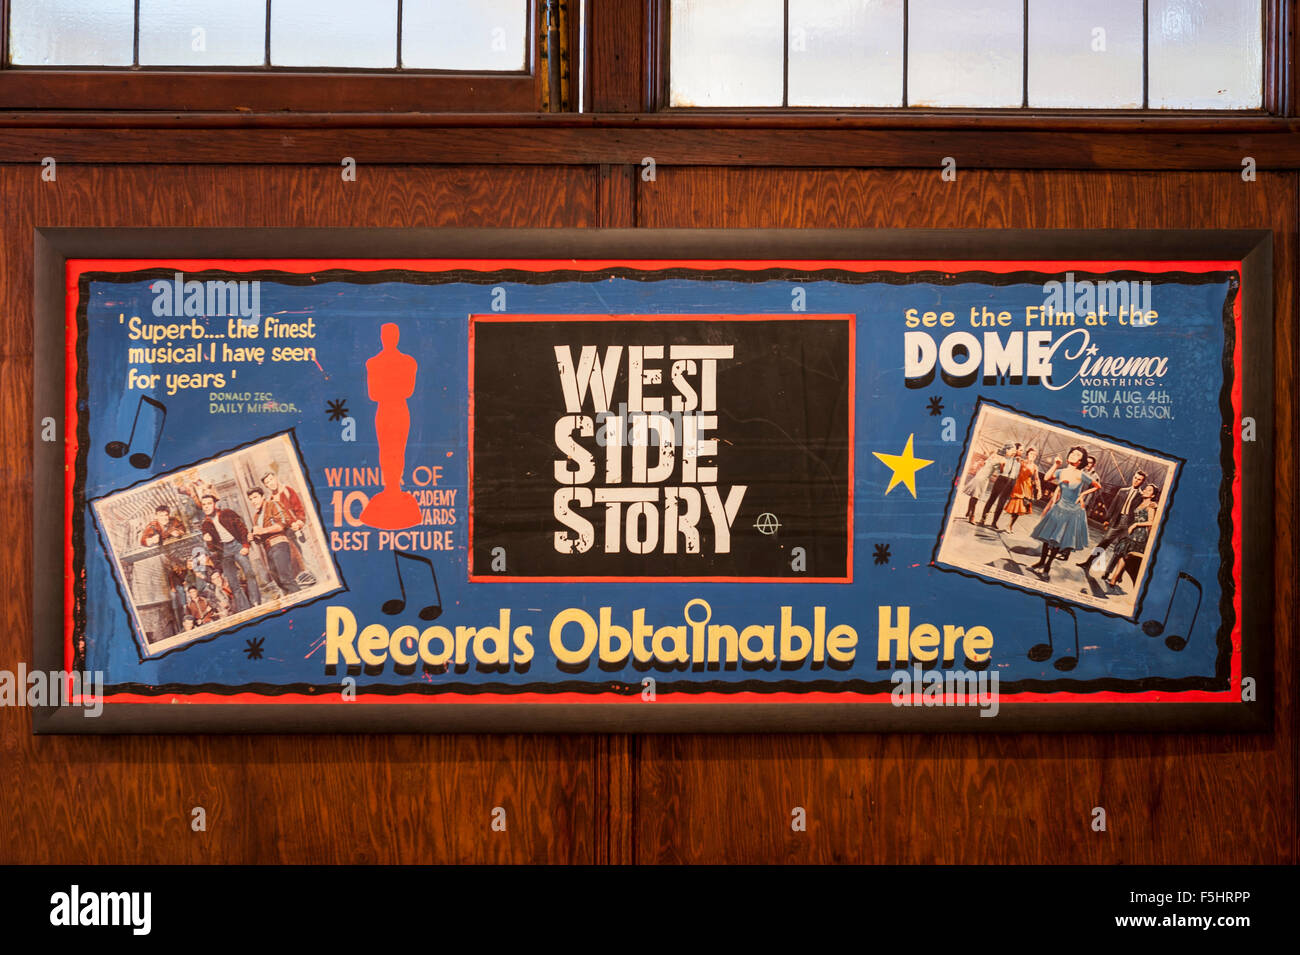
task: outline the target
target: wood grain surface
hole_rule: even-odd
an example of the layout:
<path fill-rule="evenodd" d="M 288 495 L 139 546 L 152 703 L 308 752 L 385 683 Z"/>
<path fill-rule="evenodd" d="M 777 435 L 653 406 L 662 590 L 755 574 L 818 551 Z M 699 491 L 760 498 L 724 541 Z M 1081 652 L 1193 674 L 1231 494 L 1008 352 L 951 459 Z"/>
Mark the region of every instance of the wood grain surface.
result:
<path fill-rule="evenodd" d="M 10 530 L 0 563 L 6 593 L 0 623 L 0 669 L 30 660 L 31 434 L 32 282 L 32 229 L 37 226 L 433 226 L 1271 228 L 1275 237 L 1277 498 L 1276 715 L 1273 734 L 1134 736 L 632 736 L 32 737 L 27 710 L 0 707 L 0 862 L 122 863 L 437 862 L 783 862 L 1139 863 L 1294 862 L 1297 857 L 1295 657 L 1295 302 L 1297 174 L 1264 172 L 1251 184 L 1234 172 L 959 171 L 957 182 L 943 183 L 936 170 L 677 166 L 661 161 L 654 182 L 639 178 L 641 152 L 617 165 L 450 165 L 359 166 L 356 183 L 343 183 L 336 166 L 112 164 L 112 131 L 103 131 L 104 165 L 59 164 L 57 182 L 42 183 L 38 165 L 0 165 L 0 208 L 5 209 L 0 247 L 0 518 Z M 1094 833 L 1088 824 L 1094 806 L 1107 808 L 1109 830 Z M 516 161 L 544 162 L 521 134 Z M 165 162 L 172 133 L 153 133 L 152 146 Z M 207 832 L 191 832 L 190 811 L 207 810 Z M 793 808 L 807 811 L 807 832 L 791 831 Z M 491 812 L 506 809 L 507 832 L 491 831 Z M 628 90 L 609 90 L 611 100 L 630 103 Z"/>
<path fill-rule="evenodd" d="M 961 172 L 947 184 L 934 172 L 659 167 L 655 183 L 639 183 L 639 227 L 1266 228 L 1274 231 L 1277 529 L 1275 675 L 1278 694 L 1273 736 L 1133 735 L 646 737 L 638 742 L 635 840 L 638 862 L 1125 863 L 1276 863 L 1296 860 L 1295 562 L 1295 309 L 1297 182 L 1291 174 L 1264 174 L 1251 184 L 1234 174 L 1196 173 Z M 807 833 L 793 832 L 789 823 L 795 806 L 807 811 Z M 1108 831 L 1091 831 L 1092 809 L 1107 809 Z"/>
<path fill-rule="evenodd" d="M 537 117 L 513 124 L 499 116 L 461 118 L 454 123 L 418 118 L 381 127 L 373 115 L 358 120 L 347 114 L 320 117 L 304 128 L 302 120 L 263 115 L 235 122 L 203 116 L 169 123 L 161 112 L 152 118 L 124 117 L 111 129 L 54 111 L 0 122 L 0 155 L 5 161 L 38 163 L 48 155 L 61 163 L 312 164 L 336 168 L 342 156 L 351 156 L 360 164 L 516 164 L 522 162 L 562 165 L 633 164 L 650 155 L 661 165 L 699 165 L 939 169 L 945 157 L 952 157 L 959 169 L 1202 170 L 1241 171 L 1244 157 L 1253 158 L 1260 170 L 1300 170 L 1300 126 L 1295 121 L 1229 117 L 1211 131 L 1199 128 L 1205 121 L 1163 123 L 1139 118 L 1135 132 L 1116 119 L 1099 129 L 1077 120 L 1060 130 L 1024 129 L 1024 117 L 998 132 L 999 121 L 988 117 L 931 125 L 929 118 L 907 114 L 894 129 L 887 117 L 873 118 L 870 125 L 821 121 L 805 126 L 751 120 L 724 130 L 671 117 Z"/>
<path fill-rule="evenodd" d="M 120 737 L 114 738 L 32 737 L 28 710 L 0 707 L 0 863 L 250 863 L 593 862 L 606 813 L 597 810 L 598 738 L 553 736 Z M 517 226 L 593 226 L 596 192 L 594 171 L 578 167 L 359 169 L 356 183 L 344 183 L 336 170 L 273 167 L 82 167 L 60 165 L 56 182 L 43 183 L 37 167 L 0 166 L 0 208 L 6 210 L 0 252 L 0 291 L 4 328 L 0 341 L 0 516 L 12 530 L 0 556 L 0 578 L 6 590 L 0 627 L 0 669 L 30 660 L 32 229 L 38 225 L 61 226 Z M 200 805 L 207 811 L 207 832 L 191 831 L 191 810 Z M 506 831 L 490 828 L 495 806 L 506 809 Z"/>

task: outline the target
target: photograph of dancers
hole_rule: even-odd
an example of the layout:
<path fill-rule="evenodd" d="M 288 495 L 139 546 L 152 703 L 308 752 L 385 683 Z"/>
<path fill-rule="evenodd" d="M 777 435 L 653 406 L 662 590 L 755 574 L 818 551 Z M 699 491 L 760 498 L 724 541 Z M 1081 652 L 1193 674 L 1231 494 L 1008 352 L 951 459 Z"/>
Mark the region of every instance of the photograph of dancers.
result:
<path fill-rule="evenodd" d="M 1170 498 L 1181 460 L 982 401 L 978 406 L 935 554 L 935 565 L 974 574 L 1011 586 L 1126 617 L 1136 615 L 1152 554 L 1151 549 Z"/>

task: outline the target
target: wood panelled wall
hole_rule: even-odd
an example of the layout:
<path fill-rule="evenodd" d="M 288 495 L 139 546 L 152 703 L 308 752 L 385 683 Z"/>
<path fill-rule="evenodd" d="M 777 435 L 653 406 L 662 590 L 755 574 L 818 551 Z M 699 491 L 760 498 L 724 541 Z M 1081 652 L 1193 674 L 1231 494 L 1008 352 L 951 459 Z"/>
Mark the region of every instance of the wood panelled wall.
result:
<path fill-rule="evenodd" d="M 58 412 L 31 408 L 33 227 L 43 226 L 263 227 L 267 226 L 1269 228 L 1275 236 L 1277 503 L 1275 732 L 1265 735 L 493 736 L 33 737 L 25 709 L 0 708 L 0 863 L 633 862 L 1277 863 L 1297 860 L 1295 477 L 1296 230 L 1300 180 L 1295 172 L 1264 172 L 1248 183 L 1236 172 L 961 171 L 952 183 L 935 170 L 660 166 L 654 181 L 641 180 L 639 165 L 361 166 L 356 183 L 343 183 L 335 165 L 59 165 L 56 182 L 44 182 L 32 164 L 0 166 L 0 323 L 0 520 L 9 533 L 1 551 L 0 669 L 30 661 L 32 434 L 34 415 Z M 1089 826 L 1093 806 L 1107 808 L 1109 828 L 1097 834 Z M 190 831 L 194 806 L 207 809 L 207 832 Z M 807 832 L 790 830 L 791 809 L 807 810 Z M 489 827 L 494 806 L 507 810 L 506 832 Z"/>

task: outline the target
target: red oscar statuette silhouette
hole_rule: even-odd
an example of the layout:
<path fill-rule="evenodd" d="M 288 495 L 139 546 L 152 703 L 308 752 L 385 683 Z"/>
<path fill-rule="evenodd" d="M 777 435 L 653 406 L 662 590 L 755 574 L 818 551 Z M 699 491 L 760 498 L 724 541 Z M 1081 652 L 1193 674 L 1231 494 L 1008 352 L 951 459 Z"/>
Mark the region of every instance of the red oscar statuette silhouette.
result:
<path fill-rule="evenodd" d="M 379 460 L 384 489 L 370 500 L 362 512 L 361 521 L 366 525 L 377 529 L 397 530 L 420 524 L 421 516 L 417 502 L 413 495 L 401 489 L 410 419 L 406 401 L 413 395 L 418 365 L 414 358 L 397 350 L 401 330 L 391 321 L 381 327 L 382 350 L 366 362 L 369 398 L 377 404 L 375 420 L 379 449 Z"/>

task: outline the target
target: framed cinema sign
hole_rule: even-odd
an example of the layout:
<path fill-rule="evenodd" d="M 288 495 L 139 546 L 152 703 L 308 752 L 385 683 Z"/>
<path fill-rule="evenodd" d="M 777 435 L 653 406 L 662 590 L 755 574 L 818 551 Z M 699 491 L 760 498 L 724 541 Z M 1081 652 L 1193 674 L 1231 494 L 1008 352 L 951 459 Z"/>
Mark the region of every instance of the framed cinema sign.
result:
<path fill-rule="evenodd" d="M 51 695 L 33 724 L 41 732 L 331 731 L 1259 730 L 1270 724 L 1273 481 L 1271 237 L 1253 232 L 42 230 L 37 233 L 35 668 Z"/>

